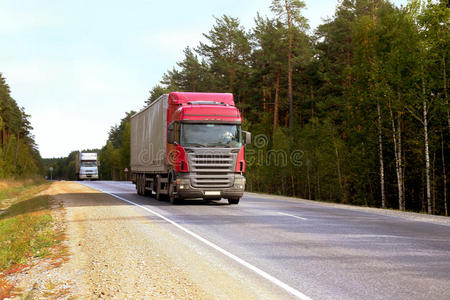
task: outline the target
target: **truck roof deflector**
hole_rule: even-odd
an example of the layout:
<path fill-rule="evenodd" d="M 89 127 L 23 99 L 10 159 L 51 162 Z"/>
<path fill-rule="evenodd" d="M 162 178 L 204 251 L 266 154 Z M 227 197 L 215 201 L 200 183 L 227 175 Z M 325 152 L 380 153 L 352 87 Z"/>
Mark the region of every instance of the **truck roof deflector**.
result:
<path fill-rule="evenodd" d="M 187 103 L 190 105 L 218 105 L 229 106 L 229 104 L 223 102 L 209 101 L 191 101 Z"/>

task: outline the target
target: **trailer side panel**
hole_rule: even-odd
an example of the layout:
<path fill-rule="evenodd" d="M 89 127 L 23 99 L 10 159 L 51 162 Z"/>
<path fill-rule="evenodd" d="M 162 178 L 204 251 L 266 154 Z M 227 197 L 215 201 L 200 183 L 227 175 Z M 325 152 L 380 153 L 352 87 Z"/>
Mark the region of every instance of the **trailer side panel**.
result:
<path fill-rule="evenodd" d="M 166 160 L 167 134 L 167 119 L 168 95 L 163 95 L 146 108 L 133 116 L 130 121 L 131 139 L 130 152 L 131 150 L 131 161 L 130 163 L 132 172 L 147 173 L 156 173 L 168 171 Z"/>

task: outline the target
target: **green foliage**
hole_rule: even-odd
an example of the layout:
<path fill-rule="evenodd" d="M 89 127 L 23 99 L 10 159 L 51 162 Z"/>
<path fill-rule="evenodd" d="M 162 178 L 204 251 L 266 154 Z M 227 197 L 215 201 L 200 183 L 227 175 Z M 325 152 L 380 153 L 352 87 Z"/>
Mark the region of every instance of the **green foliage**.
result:
<path fill-rule="evenodd" d="M 209 70 L 205 79 L 209 86 L 202 91 L 214 90 L 218 92 L 231 92 L 235 94 L 238 103 L 245 98 L 245 93 L 247 89 L 247 84 L 246 79 L 249 72 L 249 60 L 251 52 L 251 47 L 249 39 L 249 35 L 240 24 L 238 19 L 225 15 L 220 18 L 216 18 L 216 23 L 208 34 L 203 34 L 209 43 L 200 43 L 197 52 L 205 58 L 202 64 L 203 69 Z"/>
<path fill-rule="evenodd" d="M 177 64 L 180 70 L 174 69 L 164 74 L 161 82 L 168 88 L 162 88 L 162 92 L 167 93 L 171 90 L 186 91 L 196 92 L 197 91 L 206 91 L 213 90 L 211 77 L 213 76 L 208 65 L 204 60 L 200 62 L 197 55 L 188 47 L 184 51 L 185 59 Z"/>
<path fill-rule="evenodd" d="M 67 157 L 59 158 L 55 158 L 43 159 L 44 166 L 44 174 L 50 179 L 50 173 L 49 168 L 52 167 L 53 169 L 52 175 L 53 179 L 76 180 L 76 156 L 79 151 L 72 151 Z M 82 150 L 88 152 L 100 152 L 94 148 L 93 150 Z"/>
<path fill-rule="evenodd" d="M 30 116 L 24 112 L 24 108 L 20 108 L 15 100 L 10 95 L 10 89 L 0 72 L 0 179 L 15 177 L 28 177 L 42 172 L 42 163 L 41 158 L 33 137 L 31 133 L 32 127 L 29 120 Z"/>
<path fill-rule="evenodd" d="M 155 85 L 150 91 L 150 95 L 146 102 L 144 103 L 147 105 L 151 104 L 151 103 L 162 95 L 168 92 L 168 89 L 165 88 L 160 85 Z"/>
<path fill-rule="evenodd" d="M 126 167 L 130 171 L 130 119 L 135 113 L 133 110 L 125 114 L 127 115 L 121 120 L 120 124 L 112 127 L 109 133 L 109 137 L 105 146 L 100 150 L 100 167 L 99 171 L 101 179 L 125 180 L 129 179 L 124 171 Z"/>
<path fill-rule="evenodd" d="M 299 29 L 303 30 L 309 28 L 306 18 L 301 14 L 301 10 L 305 8 L 305 3 L 300 0 L 273 0 L 270 8 L 274 12 L 276 16 L 284 25 L 289 31 L 291 29 L 287 27 L 293 26 L 293 28 Z"/>

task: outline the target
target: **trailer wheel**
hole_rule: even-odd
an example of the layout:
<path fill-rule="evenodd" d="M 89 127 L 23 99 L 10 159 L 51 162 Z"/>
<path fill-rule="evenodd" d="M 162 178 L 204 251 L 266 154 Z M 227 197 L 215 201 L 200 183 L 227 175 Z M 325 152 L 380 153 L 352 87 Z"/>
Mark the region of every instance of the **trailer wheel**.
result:
<path fill-rule="evenodd" d="M 137 178 L 136 183 L 136 191 L 138 195 L 140 193 L 139 186 L 140 188 L 139 181 L 139 174 L 137 174 L 136 177 Z"/>
<path fill-rule="evenodd" d="M 228 198 L 228 202 L 230 205 L 234 205 L 239 203 L 240 199 L 240 197 L 235 197 L 231 198 Z"/>
<path fill-rule="evenodd" d="M 141 174 L 137 174 L 136 187 L 137 193 L 138 195 L 142 195 L 141 183 L 141 179 L 142 175 Z"/>
<path fill-rule="evenodd" d="M 144 173 L 143 178 L 143 188 L 144 196 L 151 196 L 152 194 L 152 186 L 147 186 L 147 177 Z M 150 189 L 147 189 L 148 188 Z"/>
<path fill-rule="evenodd" d="M 145 176 L 146 175 L 142 174 L 140 176 L 140 195 L 146 196 L 145 195 Z"/>
<path fill-rule="evenodd" d="M 148 192 L 145 188 L 146 182 L 145 178 L 146 180 L 145 174 L 138 174 L 137 177 L 136 184 L 137 192 L 139 195 L 148 196 Z"/>

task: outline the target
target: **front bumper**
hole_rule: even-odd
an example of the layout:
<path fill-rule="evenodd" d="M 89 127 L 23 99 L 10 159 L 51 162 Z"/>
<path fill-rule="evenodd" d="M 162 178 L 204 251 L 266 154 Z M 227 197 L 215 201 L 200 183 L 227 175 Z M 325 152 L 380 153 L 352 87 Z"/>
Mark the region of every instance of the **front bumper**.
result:
<path fill-rule="evenodd" d="M 245 187 L 245 177 L 239 174 L 236 174 L 233 186 L 225 188 L 221 187 L 215 188 L 214 187 L 202 188 L 193 187 L 190 179 L 189 175 L 180 177 L 177 180 L 176 190 L 178 199 L 183 199 L 198 198 L 209 199 L 232 198 L 242 197 L 244 193 Z"/>
<path fill-rule="evenodd" d="M 79 179 L 98 179 L 98 174 L 79 174 Z"/>

